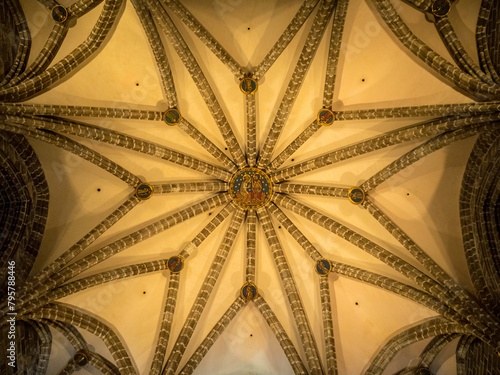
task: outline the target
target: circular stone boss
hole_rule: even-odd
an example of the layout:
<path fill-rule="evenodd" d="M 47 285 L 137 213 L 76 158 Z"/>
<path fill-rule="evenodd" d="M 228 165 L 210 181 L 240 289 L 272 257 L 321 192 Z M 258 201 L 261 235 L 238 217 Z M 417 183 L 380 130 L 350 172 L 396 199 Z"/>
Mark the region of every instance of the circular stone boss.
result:
<path fill-rule="evenodd" d="M 262 207 L 268 203 L 271 197 L 272 189 L 272 184 L 270 179 L 266 173 L 258 168 L 248 167 L 236 172 L 233 176 L 229 184 L 229 193 L 233 200 L 242 208 L 246 210 L 251 209 L 256 209 Z"/>

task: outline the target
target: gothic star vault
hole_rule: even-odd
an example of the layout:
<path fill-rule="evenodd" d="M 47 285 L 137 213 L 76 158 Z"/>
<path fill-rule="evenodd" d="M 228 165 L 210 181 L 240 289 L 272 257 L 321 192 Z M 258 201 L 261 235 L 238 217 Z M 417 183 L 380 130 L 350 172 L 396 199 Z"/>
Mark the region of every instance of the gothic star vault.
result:
<path fill-rule="evenodd" d="M 15 368 L 4 355 L 0 364 L 10 374 L 192 374 L 494 374 L 500 372 L 500 265 L 499 256 L 500 96 L 499 3 L 492 0 L 286 0 L 214 0 L 67 0 L 4 0 L 1 15 L 0 125 L 2 249 L 2 336 L 15 326 Z M 15 269 L 15 294 L 8 294 L 9 266 Z"/>

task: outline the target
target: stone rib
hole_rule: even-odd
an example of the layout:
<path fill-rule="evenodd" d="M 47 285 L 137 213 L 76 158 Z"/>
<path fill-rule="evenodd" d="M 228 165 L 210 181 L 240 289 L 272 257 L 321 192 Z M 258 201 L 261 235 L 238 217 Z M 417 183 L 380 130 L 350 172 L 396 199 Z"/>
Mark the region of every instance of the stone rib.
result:
<path fill-rule="evenodd" d="M 4 86 L 24 71 L 28 62 L 31 45 L 31 34 L 22 8 L 18 0 L 6 0 L 4 6 L 9 7 L 13 15 L 13 20 L 16 25 L 16 30 L 19 37 L 19 45 L 12 65 L 0 83 L 0 87 Z"/>
<path fill-rule="evenodd" d="M 76 351 L 84 349 L 88 349 L 88 345 L 84 338 L 81 334 L 73 325 L 63 322 L 52 320 L 42 319 L 41 322 L 47 325 L 51 326 L 60 332 L 66 338 Z"/>
<path fill-rule="evenodd" d="M 61 299 L 72 294 L 80 292 L 89 288 L 93 287 L 114 281 L 142 274 L 160 271 L 167 269 L 167 263 L 168 259 L 154 261 L 130 265 L 103 272 L 74 281 L 55 288 L 45 295 L 30 301 L 17 310 L 19 315 L 25 314 L 54 301 Z"/>
<path fill-rule="evenodd" d="M 223 192 L 228 190 L 228 184 L 223 182 L 211 182 L 197 182 L 175 183 L 153 184 L 154 194 L 169 194 L 191 192 Z"/>
<path fill-rule="evenodd" d="M 273 202 L 282 207 L 288 209 L 297 214 L 328 230 L 358 247 L 400 272 L 410 279 L 414 280 L 418 284 L 426 289 L 430 289 L 430 285 L 436 285 L 429 278 L 417 269 L 393 254 L 347 227 L 320 213 L 286 196 L 276 193 L 273 197 Z"/>
<path fill-rule="evenodd" d="M 388 132 L 382 135 L 341 148 L 315 158 L 310 159 L 298 164 L 278 170 L 270 175 L 271 180 L 275 183 L 279 183 L 299 175 L 360 155 L 387 147 L 425 137 L 438 135 L 446 131 L 454 130 L 467 125 L 489 122 L 498 120 L 500 113 L 482 114 L 475 116 L 463 118 L 441 118 L 424 122 Z"/>
<path fill-rule="evenodd" d="M 29 319 L 42 319 L 57 320 L 77 326 L 101 338 L 109 350 L 114 359 L 121 375 L 135 375 L 137 373 L 127 352 L 116 333 L 110 327 L 87 314 L 83 313 L 61 304 L 52 304 L 37 311 L 28 316 Z"/>
<path fill-rule="evenodd" d="M 93 9 L 103 1 L 101 0 L 80 0 L 75 2 L 68 7 L 68 11 L 70 15 L 70 17 L 74 17 L 78 18 L 82 16 L 88 12 Z"/>
<path fill-rule="evenodd" d="M 247 162 L 249 166 L 254 167 L 256 163 L 257 155 L 256 123 L 256 110 L 255 95 L 245 95 L 246 125 L 246 136 L 247 146 L 246 150 Z"/>
<path fill-rule="evenodd" d="M 161 85 L 169 108 L 176 108 L 178 105 L 178 101 L 172 74 L 164 46 L 152 16 L 142 0 L 132 0 L 132 3 L 139 18 L 149 42 L 149 44 L 155 58 L 156 66 L 159 72 Z"/>
<path fill-rule="evenodd" d="M 257 210 L 257 214 L 267 240 L 269 248 L 288 300 L 299 333 L 311 374 L 323 374 L 319 355 L 309 322 L 306 315 L 297 287 L 281 246 L 270 217 L 265 207 L 262 207 Z"/>
<path fill-rule="evenodd" d="M 240 78 L 244 76 L 245 72 L 243 68 L 236 61 L 220 44 L 200 22 L 177 0 L 162 0 L 161 2 L 163 6 L 173 11 L 186 26 L 202 41 L 205 46 L 209 48 L 220 61 L 227 66 L 236 77 Z"/>
<path fill-rule="evenodd" d="M 437 356 L 445 346 L 459 336 L 459 334 L 449 334 L 445 335 L 440 335 L 435 337 L 426 347 L 423 351 L 420 356 L 421 361 L 421 365 L 425 367 L 429 367 Z"/>
<path fill-rule="evenodd" d="M 12 87 L 27 79 L 30 79 L 39 74 L 48 67 L 55 57 L 67 34 L 68 28 L 67 23 L 62 24 L 56 23 L 44 46 L 37 57 L 23 73 L 11 79 L 5 87 Z"/>
<path fill-rule="evenodd" d="M 119 108 L 101 107 L 75 106 L 52 105 L 32 104 L 8 103 L 0 103 L 0 112 L 5 114 L 20 115 L 55 116 L 89 117 L 108 118 L 130 119 L 145 120 L 162 121 L 162 112 L 155 111 Z"/>
<path fill-rule="evenodd" d="M 164 368 L 161 375 L 173 375 L 177 369 L 188 344 L 193 334 L 200 317 L 208 301 L 222 269 L 239 229 L 243 222 L 245 214 L 244 210 L 238 209 L 235 213 L 228 229 L 225 234 L 210 268 L 205 278 L 202 286 L 194 302 L 187 318 L 176 341 Z"/>
<path fill-rule="evenodd" d="M 245 304 L 242 298 L 238 296 L 232 304 L 226 311 L 221 318 L 215 325 L 195 351 L 180 372 L 179 375 L 191 375 L 201 361 L 213 345 L 224 331 L 240 310 Z"/>
<path fill-rule="evenodd" d="M 157 22 L 163 29 L 192 78 L 212 115 L 228 147 L 228 148 L 236 163 L 240 168 L 246 165 L 245 157 L 216 97 L 200 67 L 189 48 L 167 13 L 160 5 L 155 3 L 151 0 L 146 0 L 151 11 Z"/>
<path fill-rule="evenodd" d="M 331 304 L 330 297 L 330 291 L 328 277 L 326 276 L 319 276 L 320 291 L 320 295 L 322 311 L 323 325 L 326 353 L 327 364 L 326 369 L 328 375 L 336 375 L 338 372 L 335 347 Z"/>
<path fill-rule="evenodd" d="M 274 313 L 262 296 L 258 295 L 253 301 L 258 309 L 275 335 L 295 374 L 300 375 L 308 374 L 308 372 L 289 337 L 283 327 Z"/>
<path fill-rule="evenodd" d="M 225 193 L 220 195 L 210 198 L 179 211 L 142 228 L 107 245 L 100 249 L 95 251 L 74 263 L 63 269 L 44 282 L 43 286 L 39 288 L 31 293 L 31 298 L 35 298 L 50 290 L 86 270 L 114 255 L 126 249 L 182 222 L 202 213 L 228 202 L 231 198 Z"/>
<path fill-rule="evenodd" d="M 165 304 L 163 317 L 160 329 L 157 343 L 152 363 L 150 369 L 149 375 L 157 375 L 161 373 L 162 368 L 167 348 L 176 305 L 177 294 L 179 289 L 180 273 L 170 273 L 170 279 L 168 289 L 167 298 Z"/>
<path fill-rule="evenodd" d="M 36 368 L 34 372 L 29 370 L 26 368 L 23 369 L 24 366 L 20 366 L 17 368 L 18 372 L 13 372 L 17 374 L 22 373 L 33 373 L 36 375 L 41 375 L 46 373 L 48 366 L 50 358 L 52 345 L 52 335 L 50 330 L 48 326 L 43 322 L 35 321 L 31 320 L 27 323 L 32 326 L 38 335 L 39 343 L 37 346 L 38 351 L 37 356 Z M 8 368 L 4 367 L 4 372 Z M 20 359 L 24 362 L 27 360 Z"/>
<path fill-rule="evenodd" d="M 481 68 L 497 82 L 495 83 L 500 83 L 500 77 L 493 63 L 488 40 L 488 26 L 490 17 L 492 14 L 493 7 L 495 4 L 495 0 L 482 0 L 478 16 L 476 27 L 476 38 L 477 50 Z"/>
<path fill-rule="evenodd" d="M 246 281 L 254 283 L 256 282 L 256 273 L 255 269 L 256 263 L 256 234 L 257 218 L 255 210 L 247 210 L 246 227 L 246 272 L 245 270 L 246 277 Z"/>
<path fill-rule="evenodd" d="M 492 101 L 490 102 L 454 104 L 418 106 L 399 107 L 393 108 L 387 108 L 360 110 L 340 111 L 335 112 L 336 121 L 375 119 L 413 117 L 436 116 L 464 116 L 492 112 L 500 112 L 500 101 Z"/>
<path fill-rule="evenodd" d="M 18 295 L 22 296 L 26 294 L 28 290 L 35 290 L 50 276 L 61 269 L 103 234 L 140 202 L 140 200 L 134 196 L 133 196 L 128 199 L 97 225 L 81 239 L 69 249 L 62 254 L 53 262 L 33 277 L 34 279 L 18 290 Z"/>
<path fill-rule="evenodd" d="M 183 118 L 179 124 L 179 128 L 183 130 L 187 134 L 197 142 L 206 150 L 226 167 L 231 172 L 236 172 L 237 168 L 230 158 L 225 154 L 214 144 L 197 129 L 191 124 Z"/>
<path fill-rule="evenodd" d="M 451 323 L 444 319 L 440 318 L 435 318 L 410 328 L 403 332 L 392 337 L 378 353 L 371 363 L 365 374 L 370 375 L 381 374 L 395 355 L 401 350 L 411 344 L 427 338 L 444 334 L 448 334 L 459 333 L 464 334 L 468 332 L 456 323 Z"/>
<path fill-rule="evenodd" d="M 447 49 L 457 65 L 461 68 L 460 69 L 468 74 L 477 78 L 490 85 L 494 85 L 495 83 L 491 76 L 486 75 L 475 62 L 471 58 L 458 38 L 452 26 L 447 17 L 441 17 L 434 24 L 444 43 Z"/>
<path fill-rule="evenodd" d="M 347 14 L 348 0 L 337 0 L 335 8 L 329 46 L 329 50 L 327 64 L 323 98 L 323 106 L 326 108 L 331 108 L 333 100 L 337 70 L 340 52 L 345 20 Z"/>
<path fill-rule="evenodd" d="M 114 24 L 124 0 L 106 0 L 100 16 L 86 40 L 76 48 L 63 59 L 42 73 L 15 86 L 5 89 L 0 89 L 0 100 L 9 102 L 26 100 L 57 82 L 69 74 L 96 52 L 108 34 Z"/>
<path fill-rule="evenodd" d="M 495 322 L 491 321 L 484 312 L 480 316 L 476 316 L 470 311 L 471 306 L 462 302 L 446 288 L 410 264 L 378 245 L 357 233 L 351 229 L 320 213 L 286 196 L 276 193 L 273 197 L 273 201 L 277 204 L 292 211 L 348 241 L 402 274 L 402 275 L 415 282 L 424 290 L 452 308 L 458 313 L 486 335 L 490 332 L 495 332 Z"/>
<path fill-rule="evenodd" d="M 323 258 L 323 256 L 310 242 L 288 217 L 275 203 L 271 203 L 267 208 L 276 218 L 292 236 L 303 249 L 310 258 L 314 261 L 316 261 Z"/>
<path fill-rule="evenodd" d="M 236 208 L 236 206 L 232 200 L 199 232 L 191 242 L 189 242 L 179 254 L 179 255 L 185 259 L 190 256 L 195 249 L 200 246 L 200 245 Z"/>
<path fill-rule="evenodd" d="M 306 21 L 318 2 L 320 0 L 305 0 L 283 33 L 259 65 L 255 69 L 253 76 L 254 79 L 259 80 L 267 71 L 281 54 L 295 36 L 302 26 Z"/>
<path fill-rule="evenodd" d="M 462 179 L 459 202 L 462 234 L 465 257 L 467 261 L 467 265 L 476 293 L 483 305 L 487 307 L 494 317 L 500 310 L 500 281 L 498 275 L 499 254 L 498 249 L 500 243 L 498 231 L 494 227 L 499 224 L 495 214 L 498 206 L 492 202 L 499 202 L 498 197 L 500 193 L 499 175 L 500 163 L 500 128 L 493 132 L 484 132 L 478 137 L 472 150 Z"/>
<path fill-rule="evenodd" d="M 319 130 L 323 127 L 315 120 L 302 131 L 282 152 L 272 161 L 268 167 L 269 171 L 273 171 L 280 167 L 286 160 L 290 157 Z"/>
<path fill-rule="evenodd" d="M 279 107 L 257 161 L 257 167 L 262 168 L 266 167 L 271 157 L 282 130 L 287 120 L 299 90 L 310 65 L 315 54 L 332 13 L 335 0 L 322 0 L 307 38 L 305 42 L 300 56 Z"/>
<path fill-rule="evenodd" d="M 480 124 L 444 133 L 433 138 L 418 146 L 397 159 L 363 182 L 360 187 L 366 192 L 368 192 L 374 189 L 379 185 L 387 180 L 407 167 L 417 162 L 426 156 L 436 151 L 453 143 L 467 138 L 477 134 L 482 130 L 486 130 L 496 125 L 491 124 L 491 126 Z"/>
<path fill-rule="evenodd" d="M 91 365 L 99 371 L 104 375 L 121 375 L 119 369 L 111 362 L 104 357 L 99 354 L 95 352 L 89 352 L 89 364 Z"/>
<path fill-rule="evenodd" d="M 381 275 L 352 266 L 331 260 L 332 266 L 332 272 L 336 273 L 343 276 L 370 284 L 391 292 L 420 304 L 434 311 L 447 319 L 455 321 L 463 325 L 464 322 L 458 314 L 440 301 L 429 294 L 411 286 Z M 475 329 L 469 325 L 471 332 Z"/>
<path fill-rule="evenodd" d="M 36 139 L 55 146 L 71 153 L 93 164 L 121 180 L 130 186 L 135 188 L 141 181 L 139 178 L 123 167 L 104 156 L 81 144 L 69 138 L 51 131 L 49 132 L 37 130 L 33 128 L 26 128 L 13 121 L 8 120 L 0 124 L 0 128 L 17 134 L 21 134 L 31 138 Z"/>
<path fill-rule="evenodd" d="M 431 68 L 437 73 L 451 82 L 466 92 L 471 96 L 484 100 L 498 99 L 500 96 L 500 88 L 496 85 L 488 85 L 476 78 L 466 74 L 443 58 L 415 36 L 401 18 L 389 0 L 371 0 L 378 12 L 389 28 L 405 47 L 417 57 Z"/>
<path fill-rule="evenodd" d="M 347 198 L 349 188 L 347 188 L 328 186 L 311 185 L 305 184 L 281 183 L 273 185 L 273 190 L 276 192 L 290 194 L 305 194 L 314 195 L 329 196 L 343 198 Z"/>
<path fill-rule="evenodd" d="M 31 118 L 20 117 L 24 123 L 30 126 L 87 138 L 97 141 L 107 143 L 156 157 L 211 176 L 217 179 L 229 181 L 232 175 L 227 171 L 221 168 L 163 146 L 136 138 L 128 135 L 92 125 L 63 119 L 57 119 L 30 117 Z"/>

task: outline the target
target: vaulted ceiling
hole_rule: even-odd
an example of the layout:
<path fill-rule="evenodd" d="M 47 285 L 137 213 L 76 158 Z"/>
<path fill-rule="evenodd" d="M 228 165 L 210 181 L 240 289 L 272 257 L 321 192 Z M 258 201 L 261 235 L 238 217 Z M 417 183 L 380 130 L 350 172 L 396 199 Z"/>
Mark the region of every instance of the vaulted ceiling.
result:
<path fill-rule="evenodd" d="M 2 249 L 2 327 L 9 356 L 0 361 L 7 374 L 101 374 L 494 374 L 500 372 L 500 264 L 499 255 L 500 98 L 499 3 L 492 0 L 265 0 L 66 0 L 4 0 L 1 5 L 0 125 Z"/>

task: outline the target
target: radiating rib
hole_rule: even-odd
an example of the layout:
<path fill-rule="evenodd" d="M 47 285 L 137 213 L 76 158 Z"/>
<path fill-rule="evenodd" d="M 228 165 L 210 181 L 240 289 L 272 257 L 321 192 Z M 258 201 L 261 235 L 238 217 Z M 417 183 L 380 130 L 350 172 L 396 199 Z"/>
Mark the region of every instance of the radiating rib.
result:
<path fill-rule="evenodd" d="M 347 188 L 328 186 L 311 185 L 305 184 L 281 183 L 273 185 L 273 189 L 275 192 L 291 194 L 304 194 L 325 196 L 329 196 L 343 198 L 347 198 L 349 188 Z"/>
<path fill-rule="evenodd" d="M 186 26 L 202 41 L 205 46 L 209 48 L 220 61 L 226 65 L 237 78 L 243 77 L 245 73 L 244 69 L 236 61 L 209 32 L 178 0 L 161 0 L 162 5 L 173 11 Z"/>
<path fill-rule="evenodd" d="M 68 24 L 66 23 L 61 24 L 56 22 L 50 35 L 48 36 L 46 44 L 45 44 L 37 57 L 23 73 L 11 79 L 5 87 L 9 87 L 14 86 L 26 79 L 30 79 L 43 71 L 48 67 L 55 57 L 67 34 L 68 28 Z"/>
<path fill-rule="evenodd" d="M 452 341 L 461 336 L 458 334 L 442 334 L 434 337 L 425 348 L 418 358 L 418 361 L 411 361 L 411 364 L 404 369 L 398 372 L 394 375 L 413 375 L 421 368 L 428 368 L 442 349 Z"/>
<path fill-rule="evenodd" d="M 259 65 L 255 69 L 253 76 L 254 79 L 259 80 L 272 65 L 295 36 L 310 15 L 319 0 L 305 0 L 283 33 Z"/>
<path fill-rule="evenodd" d="M 254 167 L 256 163 L 257 154 L 256 123 L 256 112 L 255 95 L 245 95 L 245 102 L 246 124 L 246 136 L 247 146 L 246 150 L 247 162 L 249 166 Z"/>
<path fill-rule="evenodd" d="M 214 93 L 195 58 L 169 16 L 163 8 L 151 0 L 146 0 L 153 15 L 163 29 L 192 78 L 199 90 L 201 95 L 212 115 L 226 143 L 231 154 L 239 167 L 243 167 L 246 163 L 243 153 L 232 130 Z"/>
<path fill-rule="evenodd" d="M 229 171 L 234 172 L 238 169 L 237 168 L 230 158 L 225 154 L 214 144 L 197 129 L 186 120 L 183 118 L 179 124 L 179 128 L 183 130 L 187 134 L 191 137 L 197 142 L 207 151 L 223 164 Z"/>
<path fill-rule="evenodd" d="M 32 291 L 28 298 L 32 299 L 42 295 L 48 291 L 86 270 L 129 247 L 141 242 L 178 224 L 195 216 L 228 202 L 230 198 L 228 194 L 224 193 L 208 199 L 172 214 L 163 218 L 115 241 L 73 263 L 55 274 L 49 279 L 45 281 L 41 287 Z M 18 306 L 20 305 L 18 300 Z"/>
<path fill-rule="evenodd" d="M 482 0 L 478 16 L 476 27 L 476 40 L 478 56 L 482 69 L 492 77 L 496 82 L 500 84 L 500 72 L 498 72 L 493 63 L 488 40 L 488 25 L 493 5 L 495 4 L 495 0 Z"/>
<path fill-rule="evenodd" d="M 24 70 L 28 62 L 31 45 L 31 34 L 22 8 L 18 0 L 5 0 L 4 6 L 10 8 L 13 16 L 13 20 L 17 26 L 16 28 L 17 36 L 19 39 L 19 43 L 13 63 L 9 70 L 5 75 L 0 83 L 0 87 L 4 86 L 14 78 L 21 74 Z"/>
<path fill-rule="evenodd" d="M 259 295 L 253 301 L 275 335 L 295 374 L 307 375 L 308 372 L 289 337 L 283 327 L 274 313 L 263 297 Z"/>
<path fill-rule="evenodd" d="M 403 297 L 409 299 L 434 311 L 449 320 L 455 321 L 464 324 L 463 320 L 460 315 L 439 300 L 433 297 L 429 294 L 425 292 L 406 284 L 384 276 L 356 267 L 331 260 L 332 268 L 332 272 L 352 279 L 361 281 L 391 292 Z M 470 332 L 477 331 L 474 327 L 467 323 L 465 323 L 470 328 Z"/>
<path fill-rule="evenodd" d="M 245 303 L 239 295 L 232 304 L 226 311 L 219 321 L 215 325 L 207 335 L 203 341 L 192 355 L 186 364 L 179 373 L 179 375 L 191 375 L 201 361 L 213 345 L 238 313 Z"/>
<path fill-rule="evenodd" d="M 70 134 L 114 145 L 156 157 L 211 176 L 225 181 L 229 181 L 232 175 L 228 171 L 190 156 L 157 144 L 146 141 L 101 127 L 65 119 L 61 119 L 30 117 L 19 117 L 18 122 L 22 121 L 28 126 L 40 128 L 63 133 Z"/>
<path fill-rule="evenodd" d="M 343 33 L 348 4 L 348 0 L 338 0 L 335 7 L 332 29 L 330 39 L 325 82 L 323 97 L 323 106 L 326 108 L 331 108 L 334 94 L 338 63 L 340 52 Z"/>
<path fill-rule="evenodd" d="M 180 273 L 170 273 L 170 278 L 163 316 L 153 360 L 151 365 L 149 375 L 157 375 L 161 372 L 168 344 L 176 303 L 177 294 L 179 289 Z"/>
<path fill-rule="evenodd" d="M 426 156 L 457 141 L 465 139 L 478 133 L 484 130 L 493 129 L 498 125 L 494 124 L 477 124 L 441 134 L 418 146 L 397 159 L 371 177 L 361 184 L 361 188 L 366 192 L 370 191 L 407 167 L 417 162 Z"/>
<path fill-rule="evenodd" d="M 18 308 L 17 313 L 23 315 L 47 304 L 63 298 L 72 294 L 80 292 L 89 288 L 97 286 L 114 281 L 138 275 L 165 270 L 167 269 L 167 263 L 168 259 L 154 261 L 130 265 L 103 272 L 74 281 L 55 288 L 45 295 L 31 300 L 22 306 Z"/>
<path fill-rule="evenodd" d="M 411 344 L 427 338 L 443 334 L 461 333 L 462 334 L 467 333 L 460 324 L 453 323 L 441 318 L 435 318 L 410 328 L 392 337 L 378 353 L 371 363 L 365 374 L 372 375 L 381 374 L 395 355 L 402 349 Z"/>
<path fill-rule="evenodd" d="M 334 334 L 330 296 L 330 292 L 328 276 L 319 276 L 320 292 L 320 297 L 322 310 L 323 328 L 325 339 L 326 355 L 327 363 L 326 370 L 328 375 L 336 375 L 338 372 L 334 338 Z"/>
<path fill-rule="evenodd" d="M 191 242 L 190 241 L 178 255 L 186 259 L 200 246 L 200 245 L 236 208 L 236 206 L 232 200 L 199 232 Z"/>
<path fill-rule="evenodd" d="M 50 276 L 61 269 L 65 265 L 67 264 L 97 239 L 117 222 L 141 201 L 137 197 L 132 196 L 116 209 L 96 226 L 81 239 L 69 249 L 62 254 L 58 258 L 35 275 L 32 280 L 23 286 L 18 291 L 18 296 L 23 296 L 27 291 L 36 289 Z"/>
<path fill-rule="evenodd" d="M 157 29 L 152 16 L 142 0 L 132 0 L 132 3 L 140 20 L 149 42 L 152 51 L 155 58 L 156 66 L 159 72 L 161 85 L 169 108 L 174 108 L 178 107 L 178 101 L 175 86 L 170 67 L 163 43 Z"/>
<path fill-rule="evenodd" d="M 372 2 L 387 25 L 404 46 L 417 57 L 436 72 L 466 92 L 472 97 L 478 98 L 482 100 L 490 100 L 500 98 L 500 86 L 496 85 L 489 85 L 476 78 L 463 73 L 456 67 L 443 58 L 415 36 L 401 18 L 389 0 L 372 0 Z"/>
<path fill-rule="evenodd" d="M 90 33 L 87 39 L 77 47 L 63 59 L 42 73 L 28 80 L 22 82 L 15 86 L 5 89 L 0 89 L 0 101 L 21 101 L 29 98 L 49 87 L 72 72 L 98 50 L 102 43 L 106 38 L 114 23 L 123 3 L 123 0 L 106 0 L 99 18 Z"/>
<path fill-rule="evenodd" d="M 297 242 L 304 250 L 309 257 L 314 261 L 316 261 L 323 258 L 323 256 L 310 242 L 288 217 L 273 201 L 268 205 L 268 209 L 292 236 Z"/>
<path fill-rule="evenodd" d="M 24 361 L 24 366 L 20 366 L 12 373 L 19 374 L 21 373 L 26 374 L 33 373 L 36 375 L 46 374 L 51 354 L 52 342 L 52 335 L 48 326 L 43 322 L 29 320 L 28 324 L 34 328 L 38 337 L 39 341 L 36 346 L 37 351 L 35 372 L 32 367 L 28 371 L 29 365 L 33 366 L 33 363 L 25 363 L 29 361 Z M 5 364 L 4 371 L 9 373 L 6 362 L 2 362 Z M 15 364 L 19 366 L 19 363 Z"/>
<path fill-rule="evenodd" d="M 95 117 L 145 120 L 162 121 L 162 112 L 158 111 L 103 107 L 74 106 L 31 104 L 7 103 L 0 103 L 0 112 L 5 114 L 20 115 L 56 116 L 89 117 Z"/>
<path fill-rule="evenodd" d="M 402 274 L 402 275 L 415 282 L 424 290 L 448 305 L 479 329 L 484 332 L 493 331 L 496 324 L 483 313 L 479 317 L 472 314 L 470 310 L 471 306 L 465 304 L 447 289 L 433 279 L 422 272 L 402 259 L 349 228 L 322 214 L 286 196 L 276 193 L 273 197 L 273 201 L 277 204 L 294 212 L 318 225 L 343 238 Z"/>
<path fill-rule="evenodd" d="M 162 372 L 162 375 L 173 375 L 176 371 L 186 349 L 187 345 L 193 334 L 202 313 L 206 305 L 217 280 L 234 242 L 239 229 L 242 225 L 244 219 L 245 213 L 242 209 L 238 209 L 235 213 L 229 227 L 226 232 L 215 257 L 198 294 L 187 317 L 170 355 Z"/>
<path fill-rule="evenodd" d="M 89 352 L 89 364 L 95 368 L 99 371 L 104 375 L 121 375 L 119 369 L 111 362 L 104 357 L 99 354 L 95 352 Z"/>
<path fill-rule="evenodd" d="M 51 326 L 61 333 L 69 342 L 73 347 L 76 351 L 84 349 L 88 349 L 88 345 L 84 338 L 81 334 L 73 325 L 68 323 L 55 320 L 42 319 L 41 322 Z"/>
<path fill-rule="evenodd" d="M 197 182 L 175 183 L 153 184 L 154 194 L 168 194 L 190 192 L 223 192 L 228 190 L 228 184 L 223 182 L 213 181 L 215 182 Z"/>
<path fill-rule="evenodd" d="M 320 358 L 308 319 L 303 306 L 297 287 L 290 269 L 287 262 L 270 217 L 265 207 L 262 207 L 257 210 L 257 214 L 269 246 L 276 268 L 278 272 L 297 326 L 309 366 L 310 373 L 315 374 L 323 374 Z"/>
<path fill-rule="evenodd" d="M 255 210 L 247 210 L 246 227 L 246 281 L 254 283 L 256 282 L 255 272 L 256 260 L 256 232 L 257 218 Z"/>
<path fill-rule="evenodd" d="M 388 108 L 339 111 L 335 111 L 335 121 L 356 120 L 391 118 L 413 117 L 436 116 L 464 116 L 473 115 L 481 113 L 494 112 L 500 111 L 500 101 L 493 101 L 491 102 L 452 104 L 442 104 L 422 106 L 415 106 Z"/>
<path fill-rule="evenodd" d="M 485 114 L 463 118 L 441 118 L 424 122 L 388 132 L 380 136 L 374 137 L 333 151 L 292 166 L 281 169 L 271 174 L 270 177 L 274 183 L 279 183 L 299 175 L 357 156 L 370 152 L 405 142 L 412 141 L 424 137 L 433 136 L 468 125 L 494 121 L 500 119 L 500 112 Z"/>
<path fill-rule="evenodd" d="M 477 78 L 488 84 L 494 85 L 495 83 L 491 76 L 486 75 L 475 62 L 471 58 L 458 38 L 448 18 L 449 17 L 441 17 L 434 24 L 442 39 L 448 51 L 460 69 L 468 74 Z"/>
<path fill-rule="evenodd" d="M 280 167 L 286 160 L 290 157 L 319 130 L 322 126 L 315 120 L 302 131 L 282 152 L 271 162 L 269 168 L 268 166 L 269 171 L 273 171 Z"/>
<path fill-rule="evenodd" d="M 13 121 L 7 120 L 0 124 L 0 128 L 11 132 L 24 135 L 28 137 L 42 141 L 67 151 L 91 163 L 125 182 L 130 186 L 135 188 L 141 181 L 139 178 L 123 167 L 95 151 L 69 138 L 51 131 L 48 132 L 26 127 L 18 124 Z"/>
<path fill-rule="evenodd" d="M 322 0 L 321 4 L 316 14 L 313 24 L 306 40 L 300 56 L 279 107 L 257 161 L 257 167 L 262 168 L 267 166 L 271 157 L 283 127 L 287 120 L 292 107 L 301 85 L 318 47 L 329 20 L 332 13 L 335 0 Z"/>
<path fill-rule="evenodd" d="M 110 352 L 118 367 L 121 375 L 133 375 L 137 374 L 133 364 L 125 348 L 116 333 L 109 327 L 95 318 L 87 314 L 83 313 L 64 305 L 58 304 L 53 304 L 38 310 L 28 316 L 31 319 L 42 319 L 57 320 L 77 326 L 101 338 L 104 343 Z"/>
<path fill-rule="evenodd" d="M 88 12 L 93 9 L 103 1 L 104 0 L 79 0 L 71 4 L 68 8 L 68 12 L 70 17 L 74 17 L 78 18 L 84 15 Z"/>

